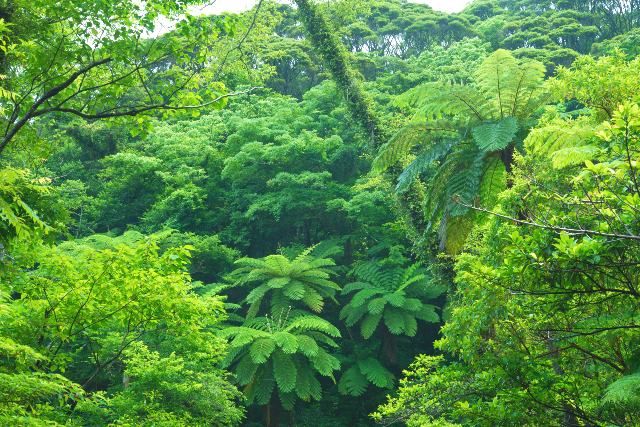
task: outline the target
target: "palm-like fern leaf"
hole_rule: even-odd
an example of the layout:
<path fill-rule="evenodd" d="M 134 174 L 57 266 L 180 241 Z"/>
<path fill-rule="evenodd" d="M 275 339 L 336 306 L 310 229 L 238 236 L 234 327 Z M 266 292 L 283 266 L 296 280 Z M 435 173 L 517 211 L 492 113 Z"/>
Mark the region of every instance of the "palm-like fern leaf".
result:
<path fill-rule="evenodd" d="M 448 154 L 453 146 L 453 142 L 446 140 L 442 140 L 436 142 L 433 146 L 416 157 L 403 171 L 398 178 L 396 187 L 396 191 L 400 193 L 405 192 L 416 179 L 420 175 L 426 171 L 436 162 Z"/>
<path fill-rule="evenodd" d="M 485 123 L 474 128 L 472 132 L 474 141 L 481 151 L 487 153 L 499 151 L 505 149 L 513 142 L 518 130 L 518 123 L 516 117 L 507 117 L 496 122 Z"/>

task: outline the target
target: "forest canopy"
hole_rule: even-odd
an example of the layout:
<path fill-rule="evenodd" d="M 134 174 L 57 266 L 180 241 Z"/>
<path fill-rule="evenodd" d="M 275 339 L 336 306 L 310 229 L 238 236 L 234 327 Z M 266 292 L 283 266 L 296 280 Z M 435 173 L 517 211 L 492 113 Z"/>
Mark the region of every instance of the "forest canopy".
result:
<path fill-rule="evenodd" d="M 248 12 L 202 15 L 203 0 L 0 0 L 0 425 L 15 426 L 450 426 L 640 426 L 640 2 L 633 0 L 475 0 L 453 15 L 405 0 L 257 1 Z"/>

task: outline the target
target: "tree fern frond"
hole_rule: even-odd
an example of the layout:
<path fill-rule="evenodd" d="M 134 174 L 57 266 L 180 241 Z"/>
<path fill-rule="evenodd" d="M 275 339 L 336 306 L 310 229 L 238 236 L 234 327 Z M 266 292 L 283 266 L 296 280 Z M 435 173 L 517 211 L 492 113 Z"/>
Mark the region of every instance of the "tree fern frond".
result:
<path fill-rule="evenodd" d="M 482 93 L 472 86 L 442 82 L 428 83 L 413 88 L 396 98 L 394 103 L 398 106 L 416 106 L 416 119 L 437 120 L 445 117 L 456 118 L 472 117 L 476 120 L 484 120 L 487 112 L 484 106 L 486 100 Z"/>
<path fill-rule="evenodd" d="M 303 261 L 308 258 L 310 254 L 314 251 L 317 246 L 317 244 L 309 247 L 303 250 L 294 260 L 294 262 L 299 262 Z"/>
<path fill-rule="evenodd" d="M 387 303 L 386 294 L 385 297 L 380 297 L 373 299 L 368 303 L 367 308 L 368 312 L 374 315 L 377 315 L 383 313 L 384 309 L 384 308 Z"/>
<path fill-rule="evenodd" d="M 259 365 L 255 363 L 248 354 L 240 359 L 235 371 L 236 379 L 240 385 L 247 385 L 253 380 Z"/>
<path fill-rule="evenodd" d="M 382 365 L 376 358 L 369 357 L 358 361 L 357 365 L 362 373 L 366 378 L 366 379 L 377 387 L 382 388 L 392 388 L 394 383 L 394 375 Z"/>
<path fill-rule="evenodd" d="M 292 411 L 294 408 L 295 404 L 296 396 L 295 392 L 292 391 L 288 392 L 284 392 L 281 388 L 279 391 L 279 396 L 281 404 L 284 409 L 288 411 Z"/>
<path fill-rule="evenodd" d="M 486 154 L 473 145 L 469 144 L 467 148 L 458 150 L 450 159 L 456 172 L 450 176 L 446 189 L 448 198 L 451 202 L 448 208 L 449 215 L 454 216 L 464 215 L 469 209 L 457 202 L 463 202 L 469 204 L 473 204 L 475 198 L 478 193 L 485 168 L 485 158 Z"/>
<path fill-rule="evenodd" d="M 294 360 L 297 372 L 295 388 L 294 389 L 297 397 L 306 402 L 308 402 L 312 399 L 311 393 L 311 389 L 310 378 L 313 376 L 309 368 L 308 363 L 300 362 L 302 361 L 299 359 Z"/>
<path fill-rule="evenodd" d="M 285 331 L 279 331 L 273 334 L 274 341 L 277 345 L 283 352 L 287 354 L 291 354 L 295 353 L 298 349 L 299 342 L 295 335 L 292 334 Z"/>
<path fill-rule="evenodd" d="M 309 358 L 313 367 L 320 375 L 329 377 L 333 375 L 333 371 L 340 369 L 340 362 L 336 358 L 325 351 L 324 349 L 320 348 L 317 355 Z"/>
<path fill-rule="evenodd" d="M 262 375 L 256 375 L 257 380 L 252 383 L 253 391 L 250 395 L 245 392 L 250 403 L 252 400 L 259 405 L 265 405 L 270 402 L 276 383 L 271 372 L 272 370 L 271 363 L 268 363 L 260 367 L 259 371 L 263 371 Z"/>
<path fill-rule="evenodd" d="M 296 338 L 298 348 L 301 353 L 308 357 L 312 357 L 317 355 L 319 347 L 316 341 L 312 337 L 305 335 L 297 335 Z"/>
<path fill-rule="evenodd" d="M 420 311 L 416 313 L 415 317 L 421 320 L 432 323 L 437 323 L 441 320 L 437 313 L 435 306 L 428 304 L 424 304 Z"/>
<path fill-rule="evenodd" d="M 274 341 L 270 338 L 259 338 L 251 344 L 249 350 L 249 354 L 253 362 L 257 364 L 262 364 L 267 361 L 274 350 L 276 346 Z"/>
<path fill-rule="evenodd" d="M 361 334 L 365 339 L 369 339 L 373 334 L 377 328 L 382 318 L 382 313 L 380 314 L 369 314 L 365 315 L 361 323 Z"/>
<path fill-rule="evenodd" d="M 332 337 L 339 338 L 340 334 L 339 330 L 329 322 L 317 316 L 305 316 L 294 319 L 284 330 L 288 332 L 295 331 L 316 331 L 324 333 Z"/>
<path fill-rule="evenodd" d="M 304 295 L 302 301 L 309 309 L 317 313 L 321 312 L 324 306 L 324 301 L 322 297 L 319 292 L 312 288 L 307 288 Z"/>
<path fill-rule="evenodd" d="M 354 365 L 345 371 L 338 382 L 338 392 L 344 395 L 359 396 L 363 395 L 367 388 L 369 382 L 363 374 L 358 366 Z"/>
<path fill-rule="evenodd" d="M 377 288 L 367 288 L 369 289 L 364 289 L 356 293 L 351 300 L 349 305 L 355 308 L 361 306 L 367 302 L 370 298 L 376 295 L 382 294 L 385 292 L 381 289 Z"/>
<path fill-rule="evenodd" d="M 406 336 L 413 337 L 416 335 L 418 327 L 415 315 L 406 312 L 402 312 L 404 320 L 404 330 L 403 332 Z"/>
<path fill-rule="evenodd" d="M 330 239 L 319 242 L 314 249 L 310 254 L 317 259 L 330 259 L 335 256 L 341 254 L 343 250 L 341 239 Z"/>
<path fill-rule="evenodd" d="M 398 178 L 396 187 L 396 191 L 400 193 L 405 192 L 418 176 L 428 170 L 428 168 L 432 166 L 434 162 L 438 161 L 449 153 L 454 143 L 449 140 L 442 140 L 437 142 L 427 150 L 418 155 L 403 171 Z"/>
<path fill-rule="evenodd" d="M 488 98 L 493 100 L 500 119 L 509 116 L 518 116 L 523 113 L 528 114 L 533 108 L 534 100 L 538 99 L 537 93 L 541 92 L 546 70 L 542 64 L 536 61 L 519 61 L 507 50 L 499 49 L 483 61 L 476 71 L 474 81 L 483 93 L 487 94 Z"/>
<path fill-rule="evenodd" d="M 409 154 L 414 147 L 424 143 L 427 136 L 425 123 L 412 123 L 402 128 L 393 136 L 389 142 L 382 146 L 378 155 L 373 161 L 372 170 L 377 173 L 383 172 L 403 159 Z"/>
<path fill-rule="evenodd" d="M 406 298 L 404 303 L 403 306 L 404 309 L 410 312 L 416 312 L 422 309 L 423 305 L 423 304 L 419 299 L 415 298 Z"/>
<path fill-rule="evenodd" d="M 305 287 L 303 283 L 296 281 L 288 283 L 290 284 L 283 289 L 283 294 L 288 298 L 293 301 L 300 300 L 305 296 L 306 291 Z"/>
<path fill-rule="evenodd" d="M 391 305 L 395 307 L 403 307 L 406 302 L 406 298 L 405 297 L 402 293 L 398 292 L 393 292 L 395 293 L 391 293 L 384 295 L 384 299 Z"/>
<path fill-rule="evenodd" d="M 295 389 L 296 382 L 297 370 L 291 355 L 277 349 L 273 354 L 272 361 L 273 359 L 273 371 L 279 390 L 286 393 L 290 392 Z"/>
<path fill-rule="evenodd" d="M 518 120 L 514 117 L 506 117 L 496 122 L 486 123 L 475 127 L 472 131 L 474 141 L 479 149 L 483 152 L 488 153 L 499 151 L 504 149 L 513 143 L 515 137 L 518 131 Z"/>
<path fill-rule="evenodd" d="M 267 284 L 263 284 L 253 289 L 249 292 L 245 298 L 245 302 L 252 304 L 258 301 L 261 301 L 265 294 L 270 290 L 270 286 Z"/>
<path fill-rule="evenodd" d="M 383 318 L 385 324 L 391 333 L 395 335 L 401 335 L 405 330 L 405 324 L 404 317 L 402 312 L 396 309 L 389 309 L 385 311 Z"/>
<path fill-rule="evenodd" d="M 623 414 L 640 413 L 640 373 L 633 373 L 622 377 L 608 386 L 606 389 L 601 403 L 603 407 L 610 411 L 618 412 Z"/>
<path fill-rule="evenodd" d="M 350 327 L 356 324 L 367 312 L 367 305 L 360 305 L 359 307 L 355 307 L 349 304 L 341 308 L 340 315 L 340 319 L 345 321 L 346 325 Z"/>
<path fill-rule="evenodd" d="M 300 399 L 306 402 L 313 400 L 321 400 L 321 386 L 319 382 L 315 377 L 307 362 L 301 363 L 296 361 L 297 374 L 296 381 L 295 392 Z"/>
<path fill-rule="evenodd" d="M 287 276 L 289 273 L 291 267 L 291 263 L 285 256 L 281 255 L 270 255 L 265 258 L 265 262 L 268 267 L 273 271 L 282 276 Z"/>
<path fill-rule="evenodd" d="M 354 291 L 355 291 L 371 287 L 369 283 L 361 281 L 357 282 L 353 282 L 348 284 L 343 287 L 342 291 L 342 295 L 346 295 Z"/>
<path fill-rule="evenodd" d="M 291 277 L 276 277 L 271 279 L 270 279 L 266 282 L 266 286 L 272 289 L 279 289 L 283 288 L 291 281 Z"/>

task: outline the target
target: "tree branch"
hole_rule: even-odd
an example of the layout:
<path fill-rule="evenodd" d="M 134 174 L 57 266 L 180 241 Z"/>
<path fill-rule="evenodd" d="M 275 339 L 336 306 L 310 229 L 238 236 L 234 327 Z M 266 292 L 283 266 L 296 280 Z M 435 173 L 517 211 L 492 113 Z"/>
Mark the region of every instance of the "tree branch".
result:
<path fill-rule="evenodd" d="M 629 240 L 640 241 L 640 235 L 608 233 L 592 230 L 571 228 L 542 224 L 536 222 L 518 219 L 483 208 L 468 204 L 458 200 L 453 200 L 457 203 L 463 206 L 476 211 L 486 213 L 491 215 L 517 224 L 530 226 L 544 229 L 552 231 L 558 234 L 565 233 L 575 235 L 586 235 Z"/>
<path fill-rule="evenodd" d="M 148 111 L 155 110 L 190 110 L 203 108 L 216 103 L 227 98 L 248 94 L 264 87 L 256 86 L 243 91 L 234 92 L 221 95 L 210 101 L 201 104 L 181 106 L 171 105 L 164 103 L 155 104 L 119 111 L 111 111 L 99 113 L 85 113 L 80 110 L 69 108 L 55 107 L 40 111 L 38 115 L 41 115 L 53 112 L 60 112 L 73 114 L 86 120 L 90 120 L 130 116 L 135 116 Z"/>
<path fill-rule="evenodd" d="M 103 65 L 112 61 L 112 59 L 108 57 L 97 61 L 92 62 L 71 74 L 66 80 L 50 89 L 46 92 L 34 102 L 24 116 L 9 128 L 0 142 L 0 153 L 5 149 L 8 144 L 21 128 L 28 123 L 28 121 L 37 116 L 38 108 L 44 103 L 49 100 L 68 87 L 79 77 L 85 74 L 96 67 Z"/>

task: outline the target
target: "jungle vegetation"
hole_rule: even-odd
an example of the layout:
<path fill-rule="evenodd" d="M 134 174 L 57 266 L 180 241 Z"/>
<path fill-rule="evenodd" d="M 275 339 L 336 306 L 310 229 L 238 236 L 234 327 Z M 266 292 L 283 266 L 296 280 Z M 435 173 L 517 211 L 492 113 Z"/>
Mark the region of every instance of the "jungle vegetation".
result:
<path fill-rule="evenodd" d="M 202 16 L 202 0 L 0 0 L 0 425 L 13 426 L 478 426 L 640 426 L 640 2 L 633 0 L 474 0 L 461 13 L 449 14 L 406 0 L 257 1 L 246 13 Z"/>

